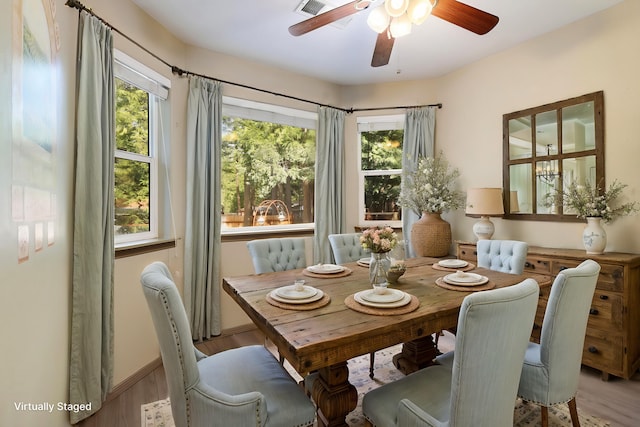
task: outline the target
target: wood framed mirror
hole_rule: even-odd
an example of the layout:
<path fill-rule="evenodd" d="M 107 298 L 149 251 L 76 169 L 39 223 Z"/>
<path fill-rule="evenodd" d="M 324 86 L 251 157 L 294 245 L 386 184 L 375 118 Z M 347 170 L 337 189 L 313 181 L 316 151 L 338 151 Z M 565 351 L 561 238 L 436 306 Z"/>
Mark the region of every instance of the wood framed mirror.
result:
<path fill-rule="evenodd" d="M 560 187 L 565 188 L 573 181 L 582 184 L 588 181 L 595 186 L 604 187 L 604 93 L 600 91 L 503 115 L 503 188 L 507 190 L 503 192 L 505 219 L 556 221 L 582 221 L 576 218 L 575 213 L 564 212 L 561 197 L 556 197 L 551 206 L 545 202 L 547 194 L 555 194 Z"/>

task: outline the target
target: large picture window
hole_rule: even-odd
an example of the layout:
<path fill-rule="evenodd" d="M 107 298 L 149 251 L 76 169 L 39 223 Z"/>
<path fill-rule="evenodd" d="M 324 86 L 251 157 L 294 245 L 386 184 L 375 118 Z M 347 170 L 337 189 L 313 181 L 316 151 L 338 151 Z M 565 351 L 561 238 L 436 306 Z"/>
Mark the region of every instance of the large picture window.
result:
<path fill-rule="evenodd" d="M 314 220 L 314 186 L 316 147 L 316 113 L 303 111 L 228 97 L 223 97 L 222 161 L 222 230 L 227 233 L 250 231 L 263 231 L 306 226 L 312 227 Z"/>
<path fill-rule="evenodd" d="M 153 239 L 159 237 L 159 188 L 160 182 L 158 170 L 161 133 L 161 116 L 159 103 L 167 98 L 169 81 L 145 67 L 126 55 L 116 52 L 116 61 L 114 69 L 116 79 L 116 146 L 114 167 L 115 241 L 119 243 Z"/>
<path fill-rule="evenodd" d="M 402 210 L 397 204 L 401 186 L 403 129 L 404 123 L 404 115 L 394 115 L 392 116 L 382 116 L 362 117 L 358 118 L 358 138 L 360 145 L 359 170 L 360 184 L 359 204 L 361 213 L 360 222 L 366 224 L 382 224 L 400 225 Z"/>

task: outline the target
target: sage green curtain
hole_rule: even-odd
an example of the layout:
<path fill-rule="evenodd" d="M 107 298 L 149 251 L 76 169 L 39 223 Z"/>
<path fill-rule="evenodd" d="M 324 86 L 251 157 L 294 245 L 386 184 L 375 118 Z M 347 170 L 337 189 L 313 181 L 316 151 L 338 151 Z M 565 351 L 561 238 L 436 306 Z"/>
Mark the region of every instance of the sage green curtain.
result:
<path fill-rule="evenodd" d="M 185 307 L 189 316 L 193 340 L 202 340 L 221 333 L 220 306 L 220 261 L 221 239 L 221 190 L 222 90 L 220 82 L 193 76 L 189 78 L 189 87 L 187 111 L 187 167 L 185 251 L 185 272 L 184 295 Z"/>
<path fill-rule="evenodd" d="M 435 123 L 436 107 L 418 107 L 408 109 L 405 116 L 403 147 L 403 157 L 402 166 L 404 173 L 415 170 L 419 157 L 434 156 L 435 136 Z M 410 236 L 411 226 L 420 218 L 410 209 L 403 209 L 402 215 L 403 221 L 403 235 L 407 257 L 415 257 L 415 252 L 412 247 Z"/>
<path fill-rule="evenodd" d="M 315 191 L 315 224 L 314 247 L 314 263 L 331 263 L 333 256 L 328 238 L 329 234 L 344 233 L 346 228 L 346 201 L 344 187 L 345 176 L 344 153 L 344 130 L 345 112 L 329 107 L 318 107 L 318 126 L 316 150 Z"/>
<path fill-rule="evenodd" d="M 69 368 L 69 399 L 72 404 L 91 404 L 91 410 L 78 412 L 70 411 L 70 422 L 75 424 L 98 410 L 112 386 L 113 366 L 114 201 L 115 97 L 115 84 L 113 70 L 113 38 L 111 30 L 98 19 L 83 11 L 80 15 L 78 33 L 75 185 L 73 241 L 73 265 L 71 315 L 71 342 Z"/>

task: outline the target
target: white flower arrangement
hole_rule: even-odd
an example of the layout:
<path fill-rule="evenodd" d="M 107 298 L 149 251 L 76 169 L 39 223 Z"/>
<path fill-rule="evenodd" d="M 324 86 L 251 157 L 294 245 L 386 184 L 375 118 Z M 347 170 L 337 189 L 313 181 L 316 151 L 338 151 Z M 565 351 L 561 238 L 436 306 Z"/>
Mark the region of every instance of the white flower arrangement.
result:
<path fill-rule="evenodd" d="M 423 157 L 419 159 L 415 170 L 402 173 L 402 187 L 398 203 L 401 207 L 412 209 L 419 217 L 423 212 L 434 213 L 441 213 L 451 210 L 458 209 L 464 205 L 464 194 L 454 188 L 456 179 L 461 175 L 457 169 L 450 169 L 449 164 L 441 153 L 436 157 Z"/>
<path fill-rule="evenodd" d="M 638 211 L 639 207 L 637 201 L 620 204 L 615 202 L 622 194 L 622 190 L 628 185 L 620 183 L 616 180 L 605 190 L 593 185 L 587 181 L 584 185 L 580 185 L 575 181 L 571 182 L 566 190 L 561 188 L 554 192 L 546 194 L 544 203 L 547 207 L 553 205 L 560 196 L 564 206 L 576 212 L 577 218 L 597 217 L 602 218 L 602 222 L 609 223 L 619 217 L 631 214 Z"/>

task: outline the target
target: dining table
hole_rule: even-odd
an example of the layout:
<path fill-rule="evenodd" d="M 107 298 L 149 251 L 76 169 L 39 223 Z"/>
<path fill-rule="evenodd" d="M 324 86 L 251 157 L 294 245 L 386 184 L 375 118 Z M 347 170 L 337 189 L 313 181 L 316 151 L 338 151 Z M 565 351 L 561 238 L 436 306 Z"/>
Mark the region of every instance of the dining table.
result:
<path fill-rule="evenodd" d="M 312 373 L 314 378 L 311 395 L 317 405 L 319 426 L 346 426 L 346 415 L 356 408 L 358 398 L 356 389 L 349 381 L 348 359 L 403 343 L 402 351 L 393 357 L 393 364 L 406 374 L 431 364 L 438 352 L 431 336 L 441 331 L 455 328 L 463 298 L 470 293 L 514 285 L 528 278 L 534 278 L 542 289 L 552 285 L 552 276 L 534 273 L 515 275 L 478 267 L 471 263 L 464 268 L 467 272 L 479 275 L 487 280 L 482 286 L 453 287 L 442 281 L 445 276 L 456 273 L 456 269 L 443 268 L 440 264 L 441 258 L 419 257 L 405 260 L 406 271 L 390 289 L 402 291 L 408 302 L 404 305 L 393 304 L 388 308 L 384 305 L 362 305 L 358 296 L 371 289 L 368 268 L 365 263 L 357 262 L 343 264 L 337 273 L 321 274 L 312 273 L 312 266 L 300 269 L 223 278 L 223 288 L 276 347 L 280 353 L 303 378 Z M 304 287 L 320 290 L 323 297 L 304 304 L 288 304 L 273 293 L 280 289 L 290 290 L 296 280 L 304 280 Z"/>

